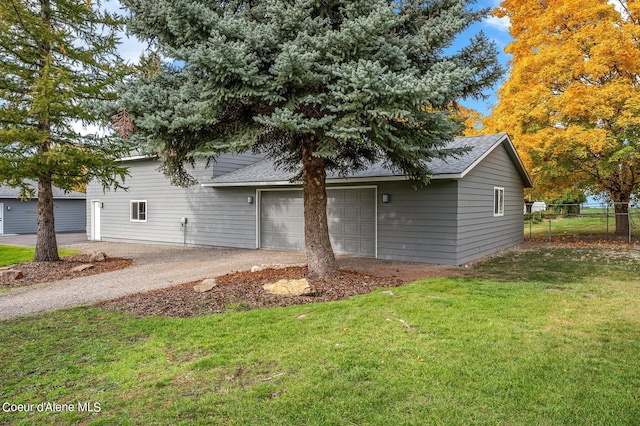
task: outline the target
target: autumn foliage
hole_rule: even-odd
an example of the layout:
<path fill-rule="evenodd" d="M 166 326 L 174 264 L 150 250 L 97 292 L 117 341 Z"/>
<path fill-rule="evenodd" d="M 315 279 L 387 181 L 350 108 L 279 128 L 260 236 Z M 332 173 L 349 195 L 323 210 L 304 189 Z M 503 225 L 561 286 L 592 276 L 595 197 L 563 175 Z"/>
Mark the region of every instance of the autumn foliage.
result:
<path fill-rule="evenodd" d="M 535 181 L 534 197 L 550 199 L 572 192 L 587 190 L 597 194 L 603 193 L 621 208 L 617 232 L 626 232 L 625 204 L 639 191 L 640 149 L 637 144 L 640 130 L 640 1 L 632 0 L 603 1 L 598 0 L 504 0 L 494 14 L 511 20 L 511 34 L 514 40 L 505 50 L 513 56 L 510 76 L 499 92 L 499 102 L 484 123 L 483 132 L 508 131 Z"/>

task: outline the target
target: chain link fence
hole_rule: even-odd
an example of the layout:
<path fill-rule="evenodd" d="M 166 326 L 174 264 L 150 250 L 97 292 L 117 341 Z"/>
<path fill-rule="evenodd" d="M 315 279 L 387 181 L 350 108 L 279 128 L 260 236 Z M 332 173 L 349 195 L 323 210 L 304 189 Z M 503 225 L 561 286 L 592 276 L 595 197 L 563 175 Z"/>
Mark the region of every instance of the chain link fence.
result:
<path fill-rule="evenodd" d="M 525 229 L 525 238 L 532 239 L 544 239 L 551 241 L 556 238 L 568 237 L 590 239 L 625 240 L 630 243 L 640 242 L 640 206 L 636 203 L 616 203 L 552 204 L 536 203 L 525 205 L 524 225 Z"/>

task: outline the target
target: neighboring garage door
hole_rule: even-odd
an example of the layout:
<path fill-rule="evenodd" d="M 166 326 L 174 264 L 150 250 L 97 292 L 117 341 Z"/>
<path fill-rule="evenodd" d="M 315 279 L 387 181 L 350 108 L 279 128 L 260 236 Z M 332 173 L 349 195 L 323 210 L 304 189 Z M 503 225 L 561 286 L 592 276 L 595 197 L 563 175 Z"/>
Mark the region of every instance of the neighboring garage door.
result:
<path fill-rule="evenodd" d="M 375 189 L 371 188 L 359 189 L 329 189 L 327 212 L 331 241 L 335 253 L 375 256 Z M 261 193 L 261 247 L 266 248 L 297 250 L 304 250 L 304 227 L 302 191 L 266 191 Z"/>

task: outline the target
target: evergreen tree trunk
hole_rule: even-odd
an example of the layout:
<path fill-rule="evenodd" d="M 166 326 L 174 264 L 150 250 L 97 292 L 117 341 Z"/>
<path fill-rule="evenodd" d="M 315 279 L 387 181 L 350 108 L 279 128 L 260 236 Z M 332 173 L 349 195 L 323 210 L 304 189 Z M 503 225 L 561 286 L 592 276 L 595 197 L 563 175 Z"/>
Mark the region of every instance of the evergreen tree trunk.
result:
<path fill-rule="evenodd" d="M 55 261 L 59 260 L 55 230 L 52 183 L 50 178 L 39 178 L 38 183 L 37 220 L 37 232 L 35 256 L 35 261 Z"/>
<path fill-rule="evenodd" d="M 615 225 L 616 223 L 615 235 L 623 236 L 628 237 L 630 222 L 629 223 L 628 206 L 629 202 L 628 200 L 625 202 L 615 202 L 614 206 L 615 216 Z"/>
<path fill-rule="evenodd" d="M 35 257 L 34 261 L 55 261 L 59 260 L 55 230 L 53 194 L 51 175 L 49 172 L 48 175 L 38 179 L 37 224 L 37 231 Z M 40 112 L 38 130 L 47 136 L 45 140 L 41 142 L 38 150 L 40 154 L 45 154 L 49 149 L 49 144 L 51 132 L 51 127 L 50 108 L 48 107 Z M 40 46 L 39 74 L 42 79 L 46 78 L 48 60 L 51 50 L 51 43 L 45 39 Z M 41 18 L 44 25 L 51 31 L 51 9 L 50 0 L 40 0 L 41 14 Z"/>
<path fill-rule="evenodd" d="M 302 148 L 303 178 L 305 239 L 309 276 L 324 279 L 337 274 L 340 269 L 333 252 L 329 236 L 326 209 L 327 205 L 326 184 L 326 172 L 324 159 L 312 156 L 319 143 L 315 136 L 310 136 L 303 141 Z"/>

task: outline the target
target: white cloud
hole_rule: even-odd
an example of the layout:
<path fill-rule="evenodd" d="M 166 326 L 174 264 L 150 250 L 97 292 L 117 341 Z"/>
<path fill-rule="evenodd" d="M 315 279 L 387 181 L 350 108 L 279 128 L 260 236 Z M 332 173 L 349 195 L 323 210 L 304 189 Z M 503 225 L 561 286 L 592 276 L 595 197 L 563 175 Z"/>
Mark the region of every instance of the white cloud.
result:
<path fill-rule="evenodd" d="M 490 16 L 483 22 L 487 25 L 499 31 L 505 32 L 509 31 L 511 25 L 510 21 L 508 17 L 504 17 L 500 18 L 494 16 Z"/>

